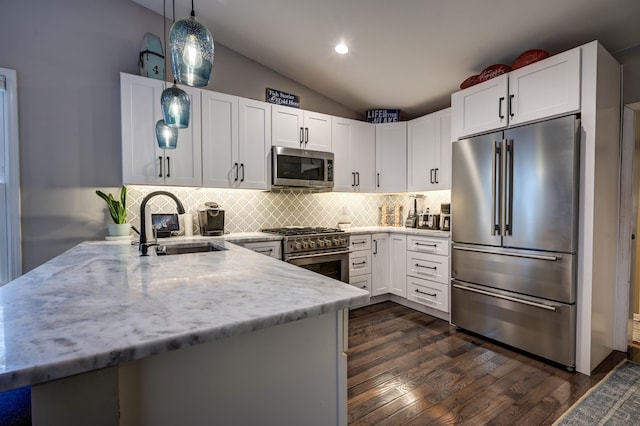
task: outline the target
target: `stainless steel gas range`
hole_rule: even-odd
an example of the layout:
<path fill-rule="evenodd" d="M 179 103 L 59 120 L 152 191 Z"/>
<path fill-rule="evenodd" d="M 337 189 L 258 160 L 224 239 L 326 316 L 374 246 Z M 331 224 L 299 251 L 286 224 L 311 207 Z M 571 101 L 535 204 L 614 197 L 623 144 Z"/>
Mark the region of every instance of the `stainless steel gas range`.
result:
<path fill-rule="evenodd" d="M 349 279 L 349 268 L 348 268 L 350 240 L 349 234 L 340 229 L 317 227 L 286 227 L 282 228 L 265 229 L 261 231 L 284 236 L 282 249 L 283 260 L 329 277 L 348 283 Z"/>

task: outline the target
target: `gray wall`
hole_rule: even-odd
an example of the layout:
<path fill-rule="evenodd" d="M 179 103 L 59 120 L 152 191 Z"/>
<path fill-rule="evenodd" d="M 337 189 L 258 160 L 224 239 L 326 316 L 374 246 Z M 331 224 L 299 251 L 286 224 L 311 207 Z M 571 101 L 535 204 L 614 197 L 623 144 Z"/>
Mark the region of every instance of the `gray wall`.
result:
<path fill-rule="evenodd" d="M 96 187 L 114 191 L 121 183 L 119 75 L 121 71 L 137 74 L 137 58 L 144 32 L 163 33 L 162 17 L 128 0 L 13 0 L 2 2 L 0 17 L 0 66 L 17 70 L 19 89 L 20 148 L 23 268 L 26 272 L 84 240 L 104 238 L 109 218 L 104 204 L 94 193 Z M 305 108 L 342 116 L 357 117 L 354 112 L 218 44 L 210 89 L 263 100 L 266 87 L 273 87 L 299 94 Z"/>

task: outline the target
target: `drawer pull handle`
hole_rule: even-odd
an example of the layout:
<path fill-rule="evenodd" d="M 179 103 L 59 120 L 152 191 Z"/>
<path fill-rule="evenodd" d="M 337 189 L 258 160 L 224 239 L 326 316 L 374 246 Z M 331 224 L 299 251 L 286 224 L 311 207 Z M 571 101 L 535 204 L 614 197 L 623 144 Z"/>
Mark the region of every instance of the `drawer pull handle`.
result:
<path fill-rule="evenodd" d="M 365 285 L 363 285 L 359 288 L 363 289 L 367 289 L 367 286 Z"/>
<path fill-rule="evenodd" d="M 262 249 L 254 250 L 257 252 L 263 254 L 267 253 L 270 254 L 273 252 L 273 249 L 269 248 L 270 249 Z"/>
<path fill-rule="evenodd" d="M 433 293 L 433 294 L 421 291 L 422 290 L 416 289 L 415 290 L 416 294 L 417 293 L 426 295 L 432 297 L 437 297 L 437 293 Z"/>
<path fill-rule="evenodd" d="M 437 244 L 427 244 L 419 242 L 415 242 L 415 244 L 417 247 L 421 246 L 425 246 L 430 247 L 437 248 Z"/>
<path fill-rule="evenodd" d="M 417 268 L 424 268 L 428 269 L 437 270 L 437 267 L 433 267 L 429 266 L 421 265 L 417 263 L 413 266 L 415 266 L 417 270 Z"/>
<path fill-rule="evenodd" d="M 366 241 L 355 241 L 351 243 L 353 244 L 351 245 L 362 244 L 366 244 Z"/>
<path fill-rule="evenodd" d="M 364 265 L 366 265 L 366 261 L 361 261 L 363 262 L 357 262 L 359 263 L 352 262 L 352 264 L 354 267 Z"/>
<path fill-rule="evenodd" d="M 484 253 L 498 255 L 517 257 L 539 260 L 552 261 L 557 261 L 561 258 L 554 256 L 537 255 L 511 252 L 503 252 L 491 250 L 475 248 L 466 247 L 458 246 L 451 246 L 455 250 L 459 250 L 473 252 Z"/>
<path fill-rule="evenodd" d="M 526 305 L 547 310 L 552 311 L 556 311 L 556 307 L 530 301 L 522 299 L 499 294 L 478 289 L 457 284 L 453 284 L 453 287 L 457 288 L 461 290 L 472 292 L 488 296 Z"/>

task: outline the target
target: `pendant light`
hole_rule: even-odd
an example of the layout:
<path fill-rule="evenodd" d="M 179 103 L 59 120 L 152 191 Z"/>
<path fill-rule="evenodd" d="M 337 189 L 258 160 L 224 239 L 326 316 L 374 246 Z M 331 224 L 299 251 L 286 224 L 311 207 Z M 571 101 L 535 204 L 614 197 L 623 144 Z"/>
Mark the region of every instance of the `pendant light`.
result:
<path fill-rule="evenodd" d="M 167 88 L 162 92 L 161 99 L 161 104 L 164 121 L 167 126 L 175 128 L 187 128 L 189 123 L 190 109 L 190 99 L 186 92 L 176 86 L 175 79 L 174 84 L 171 88 Z"/>
<path fill-rule="evenodd" d="M 158 145 L 160 149 L 176 149 L 177 145 L 178 133 L 178 129 L 173 127 L 166 125 L 164 120 L 159 120 L 156 124 L 155 129 Z"/>
<path fill-rule="evenodd" d="M 174 76 L 179 83 L 195 87 L 205 87 L 209 82 L 214 55 L 214 42 L 210 31 L 195 19 L 194 5 L 192 0 L 191 16 L 187 19 L 183 19 L 176 22 L 171 26 L 169 41 L 169 46 L 171 54 L 172 68 Z"/>

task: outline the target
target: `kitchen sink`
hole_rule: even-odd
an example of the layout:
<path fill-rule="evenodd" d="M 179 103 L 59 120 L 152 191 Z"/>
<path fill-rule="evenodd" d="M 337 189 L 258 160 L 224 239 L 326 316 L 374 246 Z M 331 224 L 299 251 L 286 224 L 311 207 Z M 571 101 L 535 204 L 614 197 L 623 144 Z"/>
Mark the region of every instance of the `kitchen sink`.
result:
<path fill-rule="evenodd" d="M 189 243 L 183 243 L 161 244 L 156 247 L 156 254 L 160 256 L 206 252 L 223 251 L 228 250 L 221 246 L 208 242 L 191 242 Z"/>

